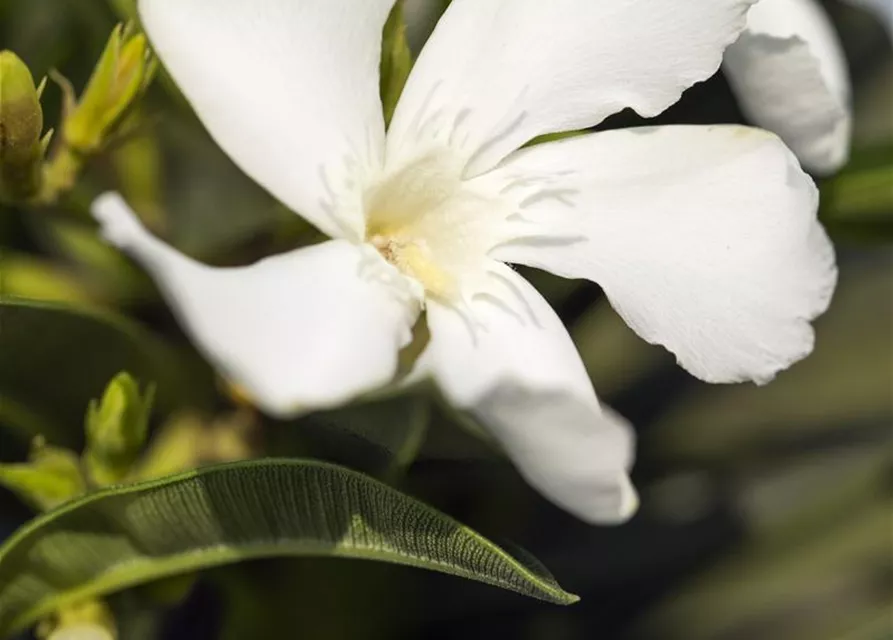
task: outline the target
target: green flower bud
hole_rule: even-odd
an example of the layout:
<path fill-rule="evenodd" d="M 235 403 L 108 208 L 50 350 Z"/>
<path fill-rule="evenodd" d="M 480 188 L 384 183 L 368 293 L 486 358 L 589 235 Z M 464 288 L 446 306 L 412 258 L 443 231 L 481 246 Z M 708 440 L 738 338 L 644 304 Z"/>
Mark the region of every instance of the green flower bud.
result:
<path fill-rule="evenodd" d="M 82 153 L 91 153 L 101 147 L 108 137 L 114 134 L 153 79 L 158 64 L 150 51 L 147 39 L 143 34 L 133 35 L 130 28 L 118 25 L 114 30 L 84 92 L 75 106 L 73 96 L 69 96 L 69 111 L 64 123 L 65 141 L 74 149 Z"/>
<path fill-rule="evenodd" d="M 42 438 L 37 438 L 33 444 L 29 463 L 0 465 L 0 484 L 19 496 L 22 500 L 40 511 L 49 510 L 85 492 L 85 483 L 81 474 L 79 460 L 76 454 L 68 450 L 48 446 Z"/>
<path fill-rule="evenodd" d="M 112 484 L 120 481 L 128 474 L 139 456 L 147 438 L 149 420 L 154 398 L 154 387 L 150 386 L 145 394 L 141 394 L 137 382 L 128 374 L 122 372 L 111 381 L 100 401 L 92 401 L 88 408 L 86 420 L 87 447 L 85 451 L 86 467 L 92 481 L 100 485 Z"/>
<path fill-rule="evenodd" d="M 36 88 L 30 71 L 21 59 L 10 51 L 1 51 L 0 56 L 0 196 L 6 199 L 28 199 L 40 190 L 44 149 L 41 139 L 43 124 L 43 114 L 40 102 L 40 91 Z"/>

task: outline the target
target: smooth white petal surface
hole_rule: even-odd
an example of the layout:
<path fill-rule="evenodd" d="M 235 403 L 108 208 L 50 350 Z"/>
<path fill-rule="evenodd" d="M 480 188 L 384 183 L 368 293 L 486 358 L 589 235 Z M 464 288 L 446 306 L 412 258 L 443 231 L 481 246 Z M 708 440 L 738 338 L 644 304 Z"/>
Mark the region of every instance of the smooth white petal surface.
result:
<path fill-rule="evenodd" d="M 634 440 L 631 429 L 618 417 L 601 409 L 573 342 L 558 317 L 531 285 L 507 267 L 503 267 L 504 303 L 488 297 L 477 297 L 464 314 L 435 302 L 429 302 L 428 313 L 431 341 L 417 364 L 416 375 L 431 374 L 452 404 L 471 413 L 498 441 L 526 479 L 553 502 L 588 522 L 615 523 L 629 519 L 638 506 L 637 498 L 627 474 L 634 456 Z"/>
<path fill-rule="evenodd" d="M 840 168 L 848 160 L 852 125 L 850 102 L 851 87 L 845 57 L 836 33 L 822 7 L 814 0 L 762 0 L 749 12 L 747 28 L 738 41 L 727 50 L 723 67 L 744 112 L 753 123 L 776 133 L 789 145 L 807 169 L 820 174 L 829 174 Z"/>
<path fill-rule="evenodd" d="M 382 27 L 395 0 L 139 0 L 140 15 L 156 51 L 216 141 L 245 172 L 288 206 L 333 237 L 356 237 L 363 231 L 358 187 L 370 169 L 379 166 L 383 151 L 384 125 L 379 93 L 379 71 Z"/>
<path fill-rule="evenodd" d="M 677 126 L 610 131 L 538 146 L 521 152 L 499 169 L 482 178 L 516 199 L 518 215 L 528 222 L 530 237 L 495 249 L 493 258 L 542 268 L 565 277 L 590 279 L 600 284 L 621 316 L 647 341 L 665 345 L 691 373 L 709 382 L 766 381 L 812 351 L 814 335 L 810 322 L 827 308 L 837 279 L 833 248 L 816 216 L 819 193 L 782 141 L 766 131 L 737 126 Z"/>
<path fill-rule="evenodd" d="M 734 41 L 745 24 L 747 10 L 754 0 L 687 0 L 681 3 L 664 0 L 454 0 L 423 50 L 404 91 L 388 135 L 388 163 L 401 163 L 429 144 L 449 144 L 469 163 L 465 175 L 477 176 L 538 135 L 593 126 L 612 114 L 630 106 L 644 116 L 655 116 L 678 100 L 684 89 L 711 76 L 719 67 L 724 49 Z"/>
<path fill-rule="evenodd" d="M 401 290 L 403 277 L 372 252 L 340 239 L 266 259 L 245 268 L 214 268 L 195 262 L 148 233 L 117 194 L 108 194 L 95 201 L 93 210 L 107 240 L 130 254 L 153 276 L 190 336 L 227 379 L 243 387 L 264 411 L 282 417 L 337 405 L 392 381 L 397 370 L 398 351 L 411 340 L 411 329 L 419 313 L 418 301 Z"/>

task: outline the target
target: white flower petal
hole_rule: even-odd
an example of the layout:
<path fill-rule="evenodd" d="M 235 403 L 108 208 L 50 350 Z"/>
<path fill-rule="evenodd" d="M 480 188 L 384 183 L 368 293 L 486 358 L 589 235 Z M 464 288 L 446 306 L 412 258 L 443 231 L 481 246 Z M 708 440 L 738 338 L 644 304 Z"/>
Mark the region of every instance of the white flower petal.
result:
<path fill-rule="evenodd" d="M 366 172 L 380 165 L 384 142 L 384 125 L 379 93 L 379 71 L 382 27 L 395 0 L 139 0 L 140 15 L 156 51 L 216 141 L 245 172 L 285 204 L 333 237 L 356 237 L 363 228 L 358 196 L 344 200 L 341 193 L 362 181 Z"/>
<path fill-rule="evenodd" d="M 398 351 L 411 341 L 411 328 L 419 314 L 419 304 L 386 278 L 403 278 L 376 255 L 370 256 L 359 247 L 339 239 L 267 259 L 245 268 L 213 268 L 194 261 L 147 233 L 118 194 L 108 194 L 96 200 L 92 209 L 108 240 L 138 260 L 154 278 L 196 344 L 229 380 L 243 387 L 266 412 L 282 417 L 336 405 L 390 382 L 398 369 Z"/>
<path fill-rule="evenodd" d="M 665 345 L 692 374 L 710 382 L 769 381 L 778 372 L 811 353 L 814 335 L 809 322 L 827 308 L 837 279 L 833 248 L 816 216 L 818 196 L 815 186 L 780 140 L 769 132 L 737 126 L 674 126 L 603 132 L 523 150 L 501 168 L 480 179 L 516 198 L 519 215 L 528 222 L 530 238 L 517 240 L 491 252 L 494 258 L 542 268 L 565 277 L 590 279 L 600 284 L 621 316 L 647 341 Z"/>
<path fill-rule="evenodd" d="M 711 76 L 719 67 L 724 49 L 735 40 L 746 22 L 746 11 L 754 0 L 627 0 L 623 2 L 594 0 L 453 0 L 425 47 L 408 82 L 388 134 L 388 162 L 400 163 L 417 152 L 418 146 L 434 142 L 451 144 L 469 164 L 465 175 L 477 175 L 494 166 L 507 155 L 538 135 L 594 126 L 608 116 L 629 106 L 644 116 L 655 116 L 678 100 L 684 89 Z"/>
<path fill-rule="evenodd" d="M 500 443 L 528 482 L 557 504 L 588 522 L 615 523 L 629 519 L 638 506 L 637 498 L 627 474 L 632 462 L 634 446 L 632 431 L 620 418 L 601 410 L 579 355 L 564 326 L 543 298 L 525 280 L 505 266 L 501 277 L 512 294 L 502 303 L 487 297 L 477 297 L 464 314 L 433 301 L 428 306 L 431 341 L 417 364 L 416 375 L 431 374 L 452 404 L 471 413 Z"/>
<path fill-rule="evenodd" d="M 823 9 L 815 0 L 762 0 L 748 14 L 748 27 L 737 42 L 727 50 L 723 67 L 745 114 L 753 123 L 776 133 L 790 146 L 806 168 L 820 174 L 833 173 L 848 160 L 852 124 L 850 101 L 851 88 L 844 54 L 834 29 Z"/>

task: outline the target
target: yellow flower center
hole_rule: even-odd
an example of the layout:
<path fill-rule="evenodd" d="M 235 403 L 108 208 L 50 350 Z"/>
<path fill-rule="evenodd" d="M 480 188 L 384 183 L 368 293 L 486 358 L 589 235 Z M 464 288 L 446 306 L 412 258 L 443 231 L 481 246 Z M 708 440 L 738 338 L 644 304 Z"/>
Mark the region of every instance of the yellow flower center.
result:
<path fill-rule="evenodd" d="M 389 172 L 366 192 L 364 200 L 366 215 L 366 241 L 377 249 L 381 256 L 405 275 L 419 282 L 424 288 L 427 295 L 454 302 L 460 295 L 459 288 L 485 273 L 488 252 L 494 245 L 502 228 L 499 222 L 504 219 L 504 210 L 498 203 L 476 191 L 461 175 L 462 166 L 447 151 L 437 150 L 428 153 L 398 170 Z"/>

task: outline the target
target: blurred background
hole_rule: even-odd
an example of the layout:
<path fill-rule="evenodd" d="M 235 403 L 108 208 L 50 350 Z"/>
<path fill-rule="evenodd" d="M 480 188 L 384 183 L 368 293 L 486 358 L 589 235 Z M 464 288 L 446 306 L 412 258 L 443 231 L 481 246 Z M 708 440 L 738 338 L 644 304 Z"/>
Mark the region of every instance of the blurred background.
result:
<path fill-rule="evenodd" d="M 837 246 L 842 280 L 830 311 L 817 322 L 816 352 L 766 387 L 706 385 L 686 374 L 668 353 L 637 338 L 613 312 L 597 286 L 527 273 L 570 327 L 600 396 L 636 425 L 640 450 L 633 477 L 642 494 L 642 509 L 632 522 L 616 529 L 587 527 L 538 497 L 508 464 L 442 413 L 436 412 L 420 455 L 398 485 L 497 541 L 508 540 L 534 554 L 581 603 L 564 609 L 451 577 L 386 565 L 340 560 L 268 560 L 207 572 L 184 600 L 148 613 L 157 638 L 456 638 L 704 640 L 883 640 L 893 636 L 893 252 L 893 46 L 881 21 L 849 3 L 825 3 L 845 47 L 854 88 L 854 139 L 851 163 L 837 175 L 821 181 L 824 218 Z M 288 425 L 266 421 L 232 399 L 193 352 L 149 280 L 131 263 L 98 241 L 86 208 L 100 190 L 119 188 L 154 230 L 184 251 L 210 264 L 241 264 L 318 239 L 314 231 L 265 195 L 218 150 L 163 75 L 145 97 L 133 134 L 91 163 L 64 206 L 27 209 L 0 205 L 0 291 L 5 299 L 64 303 L 65 313 L 41 314 L 37 303 L 0 317 L 0 462 L 24 460 L 30 439 L 39 433 L 54 443 L 78 447 L 87 403 L 122 369 L 159 386 L 155 424 L 190 424 L 189 463 L 299 452 L 361 467 L 370 463 L 357 433 L 329 427 L 338 418 L 319 414 Z M 39 79 L 55 68 L 82 88 L 127 4 L 96 0 L 0 0 L 0 48 L 16 51 Z M 689 91 L 658 123 L 716 123 L 745 122 L 722 74 Z M 31 512 L 10 493 L 0 490 L 0 540 L 26 521 Z M 890 180 L 874 191 L 887 208 L 863 207 L 862 176 L 885 171 Z M 51 82 L 42 99 L 48 127 L 57 125 L 62 93 Z M 632 126 L 641 121 L 626 111 L 600 127 Z M 96 318 L 129 317 L 126 329 Z"/>

